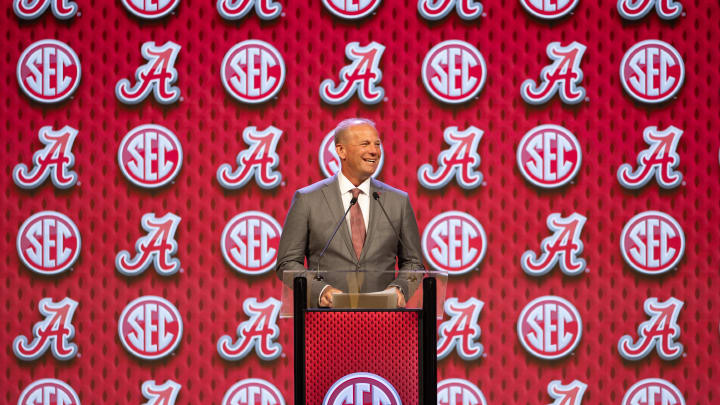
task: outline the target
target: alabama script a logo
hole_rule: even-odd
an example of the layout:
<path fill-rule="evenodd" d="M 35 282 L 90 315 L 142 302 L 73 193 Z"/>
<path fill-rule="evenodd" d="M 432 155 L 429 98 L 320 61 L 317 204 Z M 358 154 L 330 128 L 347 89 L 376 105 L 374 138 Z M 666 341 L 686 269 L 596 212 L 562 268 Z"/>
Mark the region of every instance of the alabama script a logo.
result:
<path fill-rule="evenodd" d="M 180 390 L 183 387 L 178 383 L 170 379 L 168 379 L 164 384 L 158 384 L 153 380 L 144 381 L 141 387 L 143 396 L 148 400 L 142 405 L 174 405 Z"/>
<path fill-rule="evenodd" d="M 76 184 L 78 177 L 76 172 L 69 170 L 74 166 L 75 158 L 72 152 L 72 146 L 79 131 L 69 126 L 65 126 L 58 131 L 54 131 L 51 126 L 45 126 L 39 129 L 38 135 L 41 142 L 45 147 L 35 152 L 32 159 L 33 165 L 31 170 L 23 163 L 16 165 L 12 173 L 13 180 L 18 187 L 25 189 L 33 189 L 39 187 L 49 176 L 54 186 L 60 189 L 67 189 Z"/>
<path fill-rule="evenodd" d="M 179 76 L 174 65 L 182 46 L 170 41 L 158 47 L 154 41 L 149 41 L 142 44 L 141 51 L 142 55 L 148 62 L 137 69 L 135 73 L 135 84 L 131 85 L 129 79 L 120 79 L 115 88 L 115 93 L 118 100 L 125 104 L 137 104 L 143 101 L 152 91 L 157 102 L 164 104 L 170 104 L 176 102 L 180 97 L 181 93 L 179 89 L 173 85 Z"/>
<path fill-rule="evenodd" d="M 531 276 L 541 276 L 547 274 L 558 262 L 562 273 L 571 276 L 577 275 L 584 271 L 586 264 L 586 260 L 577 256 L 583 252 L 583 244 L 579 237 L 587 218 L 577 213 L 573 213 L 568 217 L 562 217 L 560 213 L 551 213 L 547 219 L 547 227 L 554 233 L 542 241 L 541 246 L 542 253 L 539 258 L 533 250 L 526 251 L 521 257 L 521 266 L 524 272 Z"/>
<path fill-rule="evenodd" d="M 236 331 L 238 338 L 234 343 L 232 337 L 228 335 L 221 336 L 217 344 L 217 349 L 220 356 L 226 360 L 232 361 L 239 360 L 245 357 L 254 349 L 259 358 L 266 361 L 277 359 L 282 352 L 282 346 L 273 340 L 278 338 L 280 332 L 277 322 L 282 303 L 273 297 L 259 303 L 256 298 L 252 297 L 246 299 L 243 304 L 243 309 L 250 319 L 239 324 Z"/>
<path fill-rule="evenodd" d="M 583 73 L 579 66 L 587 46 L 574 41 L 570 45 L 561 46 L 560 42 L 549 43 L 546 49 L 547 55 L 554 63 L 543 68 L 540 77 L 541 81 L 537 86 L 533 79 L 526 79 L 521 86 L 521 96 L 527 103 L 535 105 L 543 104 L 549 101 L 555 94 L 559 94 L 562 101 L 567 104 L 578 104 L 585 98 L 586 92 L 584 88 L 579 86 L 583 78 Z"/>
<path fill-rule="evenodd" d="M 430 164 L 423 164 L 418 170 L 418 181 L 424 187 L 430 189 L 438 189 L 447 185 L 454 177 L 460 186 L 465 189 L 472 189 L 482 185 L 483 177 L 481 172 L 477 170 L 481 160 L 477 150 L 479 143 L 482 138 L 483 131 L 473 126 L 459 132 L 457 127 L 453 126 L 445 129 L 443 137 L 445 141 L 450 147 L 439 154 L 438 159 L 438 167 L 435 171 Z"/>
<path fill-rule="evenodd" d="M 618 0 L 617 5 L 618 12 L 622 18 L 629 20 L 637 20 L 643 18 L 651 11 L 653 7 L 655 8 L 659 17 L 666 20 L 675 19 L 681 15 L 683 7 L 681 3 L 673 0 Z"/>
<path fill-rule="evenodd" d="M 645 312 L 651 319 L 642 323 L 637 327 L 638 340 L 634 342 L 631 335 L 623 335 L 618 342 L 618 352 L 624 359 L 635 361 L 644 358 L 654 349 L 663 360 L 674 360 L 683 354 L 683 345 L 675 340 L 680 336 L 681 330 L 677 323 L 677 319 L 684 302 L 672 297 L 663 302 L 659 302 L 657 298 L 652 297 L 645 300 L 644 307 Z"/>
<path fill-rule="evenodd" d="M 346 57 L 353 62 L 342 68 L 339 75 L 339 82 L 336 87 L 332 79 L 327 79 L 322 82 L 319 89 L 320 96 L 324 102 L 334 105 L 345 103 L 356 93 L 364 104 L 376 104 L 383 100 L 385 92 L 383 88 L 378 86 L 382 78 L 382 72 L 379 68 L 379 62 L 386 47 L 376 42 L 372 42 L 365 46 L 360 46 L 359 42 L 352 42 L 347 44 L 345 49 Z"/>
<path fill-rule="evenodd" d="M 79 303 L 67 297 L 58 302 L 53 302 L 50 297 L 39 300 L 38 309 L 45 319 L 35 324 L 32 329 L 33 339 L 30 343 L 24 335 L 17 336 L 14 340 L 12 345 L 14 354 L 21 360 L 29 361 L 37 359 L 50 348 L 54 357 L 59 360 L 69 360 L 75 357 L 78 351 L 77 345 L 69 341 L 74 338 L 75 330 L 71 320 Z"/>
<path fill-rule="evenodd" d="M 264 20 L 271 20 L 276 18 L 282 13 L 282 7 L 280 3 L 272 0 L 217 0 L 216 7 L 221 17 L 227 20 L 237 20 L 242 18 L 250 12 L 254 8 L 257 16 Z"/>
<path fill-rule="evenodd" d="M 617 177 L 620 184 L 627 189 L 638 189 L 649 183 L 654 176 L 659 186 L 665 189 L 670 189 L 681 185 L 683 174 L 675 170 L 680 162 L 680 158 L 676 151 L 681 136 L 684 132 L 673 125 L 660 132 L 655 125 L 644 128 L 643 139 L 650 146 L 637 155 L 637 168 L 633 171 L 630 164 L 624 163 L 618 168 Z"/>
<path fill-rule="evenodd" d="M 569 384 L 562 384 L 561 380 L 552 380 L 547 387 L 547 391 L 550 397 L 555 400 L 550 405 L 581 405 L 583 396 L 587 388 L 586 384 L 578 380 L 574 380 Z"/>
<path fill-rule="evenodd" d="M 78 6 L 74 1 L 66 0 L 13 0 L 13 10 L 18 17 L 25 20 L 31 20 L 39 17 L 50 7 L 54 16 L 58 19 L 62 20 L 66 20 L 75 16 L 78 10 Z"/>
<path fill-rule="evenodd" d="M 467 301 L 460 303 L 456 297 L 446 299 L 444 306 L 444 310 L 450 319 L 442 323 L 438 329 L 437 356 L 438 361 L 444 358 L 455 349 L 458 355 L 465 361 L 470 361 L 480 357 L 483 353 L 483 345 L 477 341 L 482 331 L 478 325 L 478 318 L 484 305 L 483 301 L 471 297 Z"/>
<path fill-rule="evenodd" d="M 175 274 L 180 268 L 181 264 L 179 259 L 174 256 L 177 251 L 178 245 L 175 239 L 175 233 L 182 218 L 172 213 L 168 213 L 159 218 L 153 213 L 145 213 L 141 219 L 142 228 L 148 233 L 138 239 L 135 245 L 136 255 L 131 260 L 129 251 L 125 250 L 118 253 L 115 260 L 115 266 L 118 272 L 126 276 L 134 276 L 142 273 L 152 264 L 159 275 L 167 276 Z"/>
<path fill-rule="evenodd" d="M 445 17 L 455 8 L 460 18 L 464 20 L 472 20 L 477 18 L 482 15 L 483 9 L 482 3 L 472 0 L 418 0 L 418 11 L 421 16 L 428 20 L 438 20 Z"/>
<path fill-rule="evenodd" d="M 262 131 L 258 131 L 255 126 L 249 126 L 243 130 L 243 139 L 248 148 L 238 153 L 236 160 L 238 167 L 233 171 L 231 165 L 226 163 L 221 165 L 218 169 L 217 174 L 218 181 L 223 188 L 230 189 L 237 189 L 243 187 L 254 177 L 258 186 L 264 189 L 271 189 L 276 187 L 282 182 L 282 174 L 274 169 L 278 166 L 280 159 L 276 151 L 277 144 L 283 131 L 273 126 L 269 127 Z"/>

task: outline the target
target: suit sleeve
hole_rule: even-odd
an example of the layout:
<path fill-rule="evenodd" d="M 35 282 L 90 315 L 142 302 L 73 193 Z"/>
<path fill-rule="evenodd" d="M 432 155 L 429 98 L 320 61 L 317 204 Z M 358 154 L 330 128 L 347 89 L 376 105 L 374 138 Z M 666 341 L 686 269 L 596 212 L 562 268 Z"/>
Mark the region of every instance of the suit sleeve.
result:
<path fill-rule="evenodd" d="M 294 195 L 293 200 L 285 221 L 279 243 L 277 262 L 275 270 L 278 277 L 287 285 L 292 289 L 292 279 L 285 280 L 285 271 L 306 272 L 305 259 L 309 254 L 308 245 L 308 240 L 310 232 L 309 224 L 310 212 L 309 207 L 304 195 L 298 191 Z M 317 305 L 317 297 L 319 293 L 327 284 L 312 277 L 307 277 L 308 281 L 308 285 L 311 295 L 309 303 L 313 306 Z"/>
<path fill-rule="evenodd" d="M 399 273 L 397 278 L 390 285 L 400 288 L 406 299 L 410 299 L 421 282 L 421 278 L 414 272 L 409 272 L 409 270 L 424 270 L 425 268 L 422 262 L 420 237 L 419 230 L 413 210 L 407 195 L 404 195 L 400 227 L 398 230 L 402 244 L 398 242 L 397 253 Z"/>

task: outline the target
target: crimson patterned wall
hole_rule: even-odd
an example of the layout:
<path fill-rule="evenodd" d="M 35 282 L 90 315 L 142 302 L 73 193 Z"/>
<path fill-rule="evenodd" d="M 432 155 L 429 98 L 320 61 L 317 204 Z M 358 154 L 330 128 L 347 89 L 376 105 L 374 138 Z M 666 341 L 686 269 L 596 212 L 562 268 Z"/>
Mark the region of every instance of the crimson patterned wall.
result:
<path fill-rule="evenodd" d="M 714 404 L 720 397 L 720 251 L 719 60 L 720 8 L 716 2 L 681 0 L 524 0 L 507 2 L 458 0 L 217 0 L 15 0 L 5 2 L 2 24 L 4 146 L 2 150 L 3 316 L 0 329 L 3 399 L 17 404 L 165 403 L 292 404 L 292 322 L 279 317 L 280 284 L 272 270 L 280 232 L 294 190 L 333 174 L 339 167 L 329 142 L 333 127 L 343 118 L 358 116 L 374 119 L 383 140 L 384 159 L 376 177 L 409 193 L 421 231 L 427 266 L 450 272 L 444 319 L 438 323 L 438 403 L 619 404 Z"/>

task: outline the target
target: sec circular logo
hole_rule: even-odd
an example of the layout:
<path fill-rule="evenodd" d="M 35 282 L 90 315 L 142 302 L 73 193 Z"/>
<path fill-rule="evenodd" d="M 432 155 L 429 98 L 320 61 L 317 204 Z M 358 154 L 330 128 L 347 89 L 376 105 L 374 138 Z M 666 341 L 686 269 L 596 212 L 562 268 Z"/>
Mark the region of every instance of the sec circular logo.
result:
<path fill-rule="evenodd" d="M 80 405 L 80 401 L 78 396 L 74 389 L 66 383 L 60 380 L 51 378 L 47 378 L 34 381 L 23 390 L 18 400 L 18 405 L 33 405 L 37 404 L 48 405 Z"/>
<path fill-rule="evenodd" d="M 258 275 L 268 272 L 275 266 L 277 258 L 277 250 L 282 229 L 278 222 L 272 217 L 262 212 L 256 211 L 248 211 L 237 215 L 228 222 L 223 231 L 221 238 L 221 249 L 226 262 L 235 270 L 241 273 L 249 275 Z"/>
<path fill-rule="evenodd" d="M 180 343 L 183 331 L 183 323 L 180 314 L 174 305 L 162 297 L 148 295 L 135 299 L 125 307 L 118 321 L 118 334 L 122 344 L 128 352 L 139 358 L 147 360 L 153 360 L 165 357 L 174 351 Z"/>
<path fill-rule="evenodd" d="M 620 246 L 623 257 L 627 264 L 640 273 L 651 275 L 657 275 L 670 271 L 682 258 L 685 248 L 685 239 L 683 230 L 675 219 L 665 213 L 657 211 L 646 211 L 635 216 L 628 221 L 624 227 L 620 237 Z"/>
<path fill-rule="evenodd" d="M 481 390 L 476 386 L 467 380 L 456 378 L 451 378 L 438 382 L 437 403 L 439 405 L 459 405 L 464 404 L 487 405 L 486 400 Z"/>
<path fill-rule="evenodd" d="M 544 296 L 536 299 L 527 304 L 522 311 L 517 323 L 517 332 L 520 342 L 527 352 L 538 358 L 548 360 L 558 359 L 566 356 L 572 352 L 580 342 L 582 333 L 582 323 L 581 318 L 577 310 L 569 301 L 557 296 Z"/>
<path fill-rule="evenodd" d="M 620 80 L 626 93 L 636 100 L 641 102 L 654 104 L 666 101 L 678 93 L 683 84 L 685 76 L 685 70 L 682 58 L 675 48 L 665 42 L 657 40 L 646 40 L 633 45 L 625 54 L 620 65 Z"/>
<path fill-rule="evenodd" d="M 527 12 L 537 18 L 549 20 L 561 18 L 568 14 L 576 7 L 580 0 L 558 0 L 554 1 L 536 0 L 520 0 L 520 3 Z"/>
<path fill-rule="evenodd" d="M 351 20 L 363 18 L 373 12 L 380 4 L 382 0 L 359 0 L 355 1 L 339 0 L 323 0 L 323 4 L 328 11 L 338 17 Z"/>
<path fill-rule="evenodd" d="M 227 390 L 222 401 L 222 405 L 234 405 L 238 404 L 249 405 L 286 405 L 285 401 L 280 392 L 272 383 L 258 378 L 251 378 L 242 380 L 236 383 Z"/>
<path fill-rule="evenodd" d="M 685 400 L 678 388 L 673 384 L 665 380 L 657 378 L 648 378 L 637 382 L 626 392 L 621 404 L 626 405 L 642 404 L 647 405 L 664 405 L 668 404 L 679 405 L 685 405 Z"/>
<path fill-rule="evenodd" d="M 122 3 L 128 11 L 138 17 L 145 19 L 155 19 L 163 17 L 169 14 L 177 7 L 181 0 L 122 0 Z"/>
<path fill-rule="evenodd" d="M 58 212 L 52 211 L 43 211 L 33 215 L 23 222 L 18 232 L 16 243 L 18 254 L 24 265 L 37 274 L 52 275 L 61 273 L 69 269 L 75 262 L 79 255 L 81 247 L 81 238 L 78 228 L 70 218 Z"/>
<path fill-rule="evenodd" d="M 425 227 L 422 238 L 422 248 L 427 261 L 437 270 L 446 271 L 452 275 L 464 274 L 476 268 L 484 257 L 487 249 L 487 240 L 485 232 L 481 224 L 473 217 L 466 213 L 458 211 L 449 211 L 440 214 L 433 218 Z"/>
<path fill-rule="evenodd" d="M 322 405 L 344 405 L 348 404 L 359 405 L 368 404 L 401 405 L 402 403 L 396 389 L 387 380 L 380 376 L 375 374 L 362 372 L 347 375 L 341 378 L 334 383 L 325 395 Z"/>
<path fill-rule="evenodd" d="M 135 185 L 144 188 L 157 188 L 165 185 L 174 180 L 181 168 L 183 160 L 183 150 L 178 138 L 168 129 L 160 125 L 149 124 L 136 127 L 125 135 L 118 149 L 118 163 L 124 176 Z"/>
<path fill-rule="evenodd" d="M 423 62 L 421 73 L 423 82 L 426 89 L 432 96 L 441 102 L 455 104 L 466 102 L 476 96 L 484 86 L 487 74 L 487 68 L 482 54 L 472 45 L 466 42 L 458 40 L 449 40 L 440 43 L 433 47 L 426 55 Z"/>
<path fill-rule="evenodd" d="M 268 43 L 260 40 L 247 40 L 234 45 L 226 54 L 221 65 L 221 75 L 223 86 L 230 95 L 241 102 L 253 104 L 265 102 L 275 96 L 281 89 L 285 81 L 286 70 L 283 58 L 277 49 Z"/>
<path fill-rule="evenodd" d="M 34 43 L 24 50 L 18 61 L 16 73 L 20 87 L 27 96 L 40 103 L 54 103 L 62 101 L 71 96 L 79 85 L 81 74 L 81 67 L 79 58 L 73 49 L 65 43 L 51 39 L 45 39 Z"/>
<path fill-rule="evenodd" d="M 525 179 L 534 185 L 543 188 L 555 188 L 563 186 L 572 180 L 580 169 L 582 158 L 582 151 L 576 137 L 569 131 L 561 126 L 553 125 L 542 125 L 532 129 L 525 134 L 517 148 L 516 157 L 519 170 Z"/>
<path fill-rule="evenodd" d="M 335 131 L 333 130 L 325 136 L 322 141 L 319 150 L 319 156 L 318 156 L 321 172 L 328 178 L 333 176 L 340 171 L 341 163 L 339 156 L 337 154 L 334 142 Z M 380 158 L 376 170 L 371 177 L 376 178 L 381 171 L 384 163 L 384 150 L 381 143 L 380 150 Z"/>

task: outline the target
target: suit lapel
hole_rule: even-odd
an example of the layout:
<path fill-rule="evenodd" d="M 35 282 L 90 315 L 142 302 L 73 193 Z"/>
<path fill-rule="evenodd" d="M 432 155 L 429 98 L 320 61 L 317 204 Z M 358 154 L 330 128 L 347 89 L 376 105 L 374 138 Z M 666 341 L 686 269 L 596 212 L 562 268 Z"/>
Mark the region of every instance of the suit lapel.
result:
<path fill-rule="evenodd" d="M 333 180 L 328 183 L 322 189 L 323 194 L 328 205 L 331 213 L 334 218 L 341 218 L 345 212 L 340 195 L 339 182 L 336 174 Z M 343 221 L 338 232 L 340 233 L 347 246 L 349 251 L 356 261 L 358 260 L 353 247 L 347 220 L 343 220 Z"/>
<path fill-rule="evenodd" d="M 366 237 L 361 254 L 361 260 L 365 257 L 371 245 L 372 237 L 373 232 L 377 226 L 376 224 L 378 216 L 383 214 L 379 212 L 378 202 L 374 201 L 373 194 L 375 192 L 379 192 L 380 190 L 376 185 L 375 180 L 371 177 L 370 184 L 369 207 L 369 211 L 368 228 L 366 232 Z M 382 198 L 382 194 L 380 194 L 380 198 Z"/>

